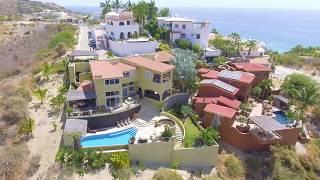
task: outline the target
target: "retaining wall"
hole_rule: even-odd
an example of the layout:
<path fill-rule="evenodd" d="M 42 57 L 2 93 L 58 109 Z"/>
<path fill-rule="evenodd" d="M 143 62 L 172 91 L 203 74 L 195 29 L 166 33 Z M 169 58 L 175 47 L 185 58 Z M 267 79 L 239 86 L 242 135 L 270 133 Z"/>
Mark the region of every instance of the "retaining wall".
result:
<path fill-rule="evenodd" d="M 187 93 L 177 93 L 179 94 L 175 94 L 171 96 L 163 101 L 162 111 L 167 111 L 167 110 L 172 108 L 176 105 L 181 105 L 188 104 L 189 94 Z"/>

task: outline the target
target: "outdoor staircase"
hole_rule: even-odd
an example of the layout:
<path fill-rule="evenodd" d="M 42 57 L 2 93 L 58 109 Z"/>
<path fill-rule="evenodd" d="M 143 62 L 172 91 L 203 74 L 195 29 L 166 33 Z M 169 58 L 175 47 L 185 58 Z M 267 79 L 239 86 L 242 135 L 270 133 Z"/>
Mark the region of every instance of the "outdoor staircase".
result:
<path fill-rule="evenodd" d="M 146 122 L 141 120 L 135 119 L 137 120 L 133 120 L 132 123 L 132 124 L 138 128 L 141 128 L 150 126 L 154 126 L 156 121 L 158 120 L 152 120 L 148 122 Z"/>

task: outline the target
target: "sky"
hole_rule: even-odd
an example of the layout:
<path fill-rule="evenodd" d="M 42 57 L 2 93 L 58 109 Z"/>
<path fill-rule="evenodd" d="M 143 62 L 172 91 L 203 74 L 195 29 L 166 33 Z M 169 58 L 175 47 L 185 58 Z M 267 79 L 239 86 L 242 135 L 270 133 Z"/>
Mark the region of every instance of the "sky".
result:
<path fill-rule="evenodd" d="M 320 10 L 320 0 L 155 0 L 158 7 L 215 7 L 238 8 L 262 8 L 283 9 L 297 9 L 316 10 Z M 54 2 L 60 5 L 67 6 L 99 6 L 99 2 L 103 1 L 105 0 L 40 0 L 46 2 Z M 137 2 L 140 0 L 131 0 L 131 2 Z M 127 0 L 121 0 L 124 2 Z"/>

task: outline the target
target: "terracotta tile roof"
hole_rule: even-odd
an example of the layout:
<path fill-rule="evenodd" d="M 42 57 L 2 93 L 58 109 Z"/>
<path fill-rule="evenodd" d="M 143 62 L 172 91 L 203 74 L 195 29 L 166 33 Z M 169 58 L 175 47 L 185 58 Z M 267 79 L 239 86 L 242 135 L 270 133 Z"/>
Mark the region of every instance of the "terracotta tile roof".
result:
<path fill-rule="evenodd" d="M 238 109 L 240 107 L 241 103 L 239 100 L 234 99 L 230 99 L 223 96 L 220 96 L 217 100 L 218 102 L 222 104 L 232 108 L 234 109 Z"/>
<path fill-rule="evenodd" d="M 199 82 L 200 86 L 204 85 L 208 85 L 213 86 L 217 88 L 221 89 L 226 92 L 230 94 L 235 95 L 239 92 L 239 89 L 238 88 L 231 85 L 220 80 L 216 79 L 205 79 Z"/>
<path fill-rule="evenodd" d="M 199 74 L 204 74 L 209 72 L 210 70 L 205 68 L 202 68 L 198 69 L 198 71 Z"/>
<path fill-rule="evenodd" d="M 266 67 L 265 65 L 254 63 L 233 63 L 234 66 L 238 69 L 240 69 L 247 72 L 259 72 L 257 71 L 266 72 L 271 72 L 271 68 Z"/>
<path fill-rule="evenodd" d="M 87 92 L 94 91 L 94 87 L 92 82 L 90 81 L 83 81 L 76 90 L 79 91 Z"/>
<path fill-rule="evenodd" d="M 169 53 L 164 51 L 159 51 L 161 52 L 157 52 L 154 58 L 154 60 L 160 62 L 164 62 L 168 63 L 169 62 L 175 58 L 172 54 Z"/>
<path fill-rule="evenodd" d="M 217 79 L 218 77 L 219 72 L 218 71 L 210 70 L 206 73 L 205 74 L 201 74 L 201 77 L 207 79 Z"/>
<path fill-rule="evenodd" d="M 194 99 L 194 103 L 203 104 L 208 104 L 212 103 L 216 104 L 217 102 L 217 98 L 215 97 L 195 97 Z"/>
<path fill-rule="evenodd" d="M 123 61 L 124 63 L 129 64 L 136 67 L 141 67 L 160 73 L 166 73 L 171 71 L 174 70 L 175 67 L 173 65 L 169 65 L 164 63 L 154 61 L 140 56 L 133 56 L 131 57 L 125 58 Z"/>
<path fill-rule="evenodd" d="M 219 105 L 213 104 L 209 104 L 205 107 L 204 111 L 210 113 L 214 114 L 218 114 L 224 117 L 229 119 L 233 119 L 237 111 L 231 108 Z"/>
<path fill-rule="evenodd" d="M 134 70 L 136 69 L 136 68 L 126 64 L 122 63 L 117 63 L 113 64 L 107 61 L 91 61 L 90 64 L 92 75 L 93 79 L 102 79 L 119 78 L 123 77 L 123 72 Z"/>
<path fill-rule="evenodd" d="M 245 83 L 250 84 L 252 83 L 255 77 L 253 74 L 249 74 L 244 72 L 240 79 L 240 81 Z"/>

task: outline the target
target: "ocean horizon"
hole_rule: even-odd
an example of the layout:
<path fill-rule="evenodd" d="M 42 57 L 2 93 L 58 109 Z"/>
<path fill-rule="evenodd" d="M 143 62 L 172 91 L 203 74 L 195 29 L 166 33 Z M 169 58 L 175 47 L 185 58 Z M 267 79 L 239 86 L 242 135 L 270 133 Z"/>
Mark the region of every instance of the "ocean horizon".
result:
<path fill-rule="evenodd" d="M 200 8 L 196 7 L 180 8 L 174 7 L 170 9 L 173 15 L 191 18 L 200 21 L 207 21 L 211 23 L 212 28 L 216 28 L 220 34 L 227 35 L 231 34 L 233 31 L 239 33 L 243 39 L 254 39 L 265 43 L 266 47 L 280 52 L 284 52 L 299 44 L 306 46 L 320 46 L 320 11 L 314 10 L 303 10 L 281 9 L 255 9 L 233 8 Z M 97 14 L 101 14 L 101 9 L 98 7 L 66 7 L 73 11 Z"/>

